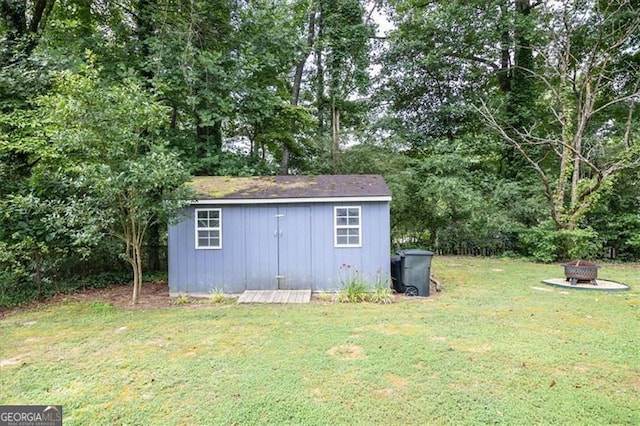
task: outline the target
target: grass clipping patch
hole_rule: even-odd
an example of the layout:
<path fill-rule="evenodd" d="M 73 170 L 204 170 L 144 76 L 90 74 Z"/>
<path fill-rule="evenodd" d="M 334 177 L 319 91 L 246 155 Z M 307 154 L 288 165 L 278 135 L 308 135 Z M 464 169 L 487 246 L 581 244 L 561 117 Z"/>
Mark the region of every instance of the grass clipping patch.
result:
<path fill-rule="evenodd" d="M 345 360 L 350 360 L 365 359 L 366 355 L 361 347 L 357 345 L 351 344 L 344 344 L 342 345 L 338 345 L 331 348 L 327 351 L 328 354 L 338 359 Z"/>

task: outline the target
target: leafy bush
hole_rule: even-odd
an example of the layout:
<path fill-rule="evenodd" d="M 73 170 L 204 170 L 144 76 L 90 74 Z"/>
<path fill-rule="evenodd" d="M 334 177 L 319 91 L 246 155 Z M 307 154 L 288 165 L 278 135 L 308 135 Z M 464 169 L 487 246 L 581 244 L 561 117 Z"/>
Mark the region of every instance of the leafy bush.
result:
<path fill-rule="evenodd" d="M 321 301 L 326 302 L 332 302 L 334 299 L 334 294 L 325 292 L 318 294 L 318 297 Z"/>
<path fill-rule="evenodd" d="M 123 271 L 115 272 L 111 272 L 104 272 L 87 276 L 72 282 L 75 288 L 103 288 L 117 284 L 126 284 L 132 282 L 131 271 Z"/>
<path fill-rule="evenodd" d="M 382 278 L 380 272 L 377 273 L 373 286 L 374 290 L 370 292 L 371 286 L 362 276 L 357 270 L 353 269 L 351 265 L 343 264 L 340 268 L 341 289 L 336 293 L 336 299 L 338 302 L 345 303 L 371 302 L 384 304 L 391 303 L 393 299 L 388 280 Z"/>
<path fill-rule="evenodd" d="M 561 240 L 568 259 L 581 259 L 594 258 L 598 256 L 602 243 L 597 232 L 589 227 L 584 229 L 568 230 L 560 231 Z"/>
<path fill-rule="evenodd" d="M 222 290 L 218 288 L 214 288 L 211 292 L 210 300 L 212 303 L 219 304 L 225 303 L 227 301 L 227 297 L 224 294 Z"/>
<path fill-rule="evenodd" d="M 34 299 L 38 296 L 36 286 L 30 285 L 27 278 L 10 272 L 0 270 L 0 307 L 13 307 Z"/>
<path fill-rule="evenodd" d="M 384 304 L 389 304 L 393 302 L 393 298 L 392 294 L 391 289 L 388 284 L 387 286 L 380 282 L 375 284 L 374 290 L 369 296 L 370 301 L 375 303 Z"/>
<path fill-rule="evenodd" d="M 366 283 L 360 280 L 354 279 L 343 285 L 341 289 L 337 294 L 337 301 L 344 303 L 354 303 L 367 301 L 368 297 L 368 291 Z"/>
<path fill-rule="evenodd" d="M 368 291 L 366 282 L 362 278 L 361 274 L 349 264 L 344 264 L 340 266 L 339 275 L 340 273 L 341 288 L 337 294 L 337 301 L 345 303 L 355 303 L 365 301 L 367 300 Z"/>
<path fill-rule="evenodd" d="M 181 293 L 174 299 L 173 303 L 177 305 L 181 305 L 188 304 L 190 301 L 189 296 L 183 293 Z"/>
<path fill-rule="evenodd" d="M 591 228 L 568 230 L 563 230 L 551 229 L 549 225 L 541 225 L 541 226 L 523 231 L 520 236 L 520 241 L 524 254 L 536 261 L 548 263 L 559 260 L 580 259 L 584 259 L 597 257 L 601 244 L 598 233 Z"/>
<path fill-rule="evenodd" d="M 533 260 L 540 262 L 550 263 L 557 259 L 558 247 L 558 241 L 556 232 L 552 230 L 551 230 L 538 227 L 526 230 L 521 233 L 519 241 L 522 247 L 522 252 L 527 256 Z"/>

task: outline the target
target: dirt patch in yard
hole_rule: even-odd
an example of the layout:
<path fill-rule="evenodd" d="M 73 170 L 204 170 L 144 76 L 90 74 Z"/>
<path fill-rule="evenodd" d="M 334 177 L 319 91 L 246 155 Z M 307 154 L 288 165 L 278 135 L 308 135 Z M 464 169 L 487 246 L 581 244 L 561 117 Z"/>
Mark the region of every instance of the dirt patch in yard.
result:
<path fill-rule="evenodd" d="M 362 359 L 367 358 L 363 350 L 360 346 L 352 344 L 344 344 L 342 345 L 335 346 L 326 351 L 328 354 L 336 358 L 344 360 L 349 360 Z"/>
<path fill-rule="evenodd" d="M 103 288 L 88 288 L 69 294 L 59 294 L 44 300 L 28 304 L 18 307 L 6 309 L 0 308 L 0 319 L 12 314 L 28 310 L 35 309 L 54 304 L 64 303 L 69 301 L 88 302 L 98 301 L 111 304 L 115 307 L 130 310 L 150 310 L 170 307 L 171 303 L 167 281 L 154 281 L 145 283 L 142 287 L 139 301 L 137 305 L 131 305 L 132 293 L 133 289 L 132 285 L 115 285 Z"/>
<path fill-rule="evenodd" d="M 104 288 L 88 288 L 69 294 L 59 294 L 43 300 L 12 308 L 0 308 L 0 319 L 13 314 L 33 309 L 38 309 L 49 305 L 63 303 L 71 301 L 98 302 L 109 303 L 117 308 L 131 310 L 150 310 L 166 308 L 177 304 L 195 307 L 204 306 L 197 302 L 203 299 L 189 298 L 185 301 L 177 303 L 175 299 L 170 298 L 167 281 L 158 280 L 144 283 L 141 292 L 140 298 L 137 305 L 131 305 L 132 292 L 133 288 L 131 284 L 109 286 Z M 417 302 L 432 301 L 437 294 L 432 282 L 431 297 L 407 297 L 403 294 L 393 292 L 392 297 L 394 303 L 403 302 Z M 312 293 L 312 303 L 336 303 L 334 299 L 335 295 L 331 293 Z"/>

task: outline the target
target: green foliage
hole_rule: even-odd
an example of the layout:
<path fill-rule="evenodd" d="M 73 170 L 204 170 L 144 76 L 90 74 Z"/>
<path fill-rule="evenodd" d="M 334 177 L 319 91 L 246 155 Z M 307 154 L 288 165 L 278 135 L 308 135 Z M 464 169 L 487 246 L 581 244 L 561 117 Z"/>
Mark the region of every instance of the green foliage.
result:
<path fill-rule="evenodd" d="M 17 306 L 41 296 L 38 292 L 36 286 L 33 285 L 26 274 L 20 270 L 5 268 L 0 269 L 0 308 L 5 308 Z"/>
<path fill-rule="evenodd" d="M 107 302 L 99 301 L 89 302 L 90 312 L 95 315 L 99 314 L 103 316 L 110 315 L 116 313 L 116 310 L 112 304 Z"/>
<path fill-rule="evenodd" d="M 190 299 L 188 295 L 181 293 L 173 300 L 173 303 L 177 305 L 182 305 L 190 303 Z"/>
<path fill-rule="evenodd" d="M 426 146 L 432 139 L 447 138 L 452 139 L 471 131 L 475 133 L 478 124 L 469 103 L 472 98 L 490 96 L 496 83 L 495 76 L 509 75 L 509 69 L 502 69 L 494 49 L 487 50 L 486 46 L 500 46 L 502 32 L 508 30 L 505 26 L 509 21 L 511 12 L 499 1 L 434 1 L 426 5 L 418 2 L 400 1 L 394 6 L 397 12 L 393 16 L 397 29 L 390 34 L 390 48 L 385 52 L 382 60 L 384 84 L 381 93 L 385 100 L 390 100 L 394 116 L 401 125 L 408 143 L 415 147 Z"/>
<path fill-rule="evenodd" d="M 9 267 L 5 264 L 3 269 L 0 269 L 0 308 L 5 308 L 17 306 L 39 299 L 45 298 L 58 293 L 69 293 L 88 288 L 104 288 L 114 285 L 130 284 L 132 279 L 130 271 L 111 271 L 82 276 L 77 273 L 60 276 L 48 272 L 48 267 L 43 272 L 44 277 L 40 290 L 34 285 L 32 275 L 27 271 L 18 267 Z"/>
<path fill-rule="evenodd" d="M 640 187 L 638 183 L 640 179 L 640 170 L 629 170 L 619 176 L 612 188 L 604 194 L 597 206 L 587 213 L 585 222 L 595 229 L 612 253 L 607 253 L 618 259 L 635 261 L 640 258 Z"/>
<path fill-rule="evenodd" d="M 220 288 L 214 288 L 211 293 L 209 300 L 213 303 L 216 304 L 221 304 L 227 302 L 228 299 Z"/>
<path fill-rule="evenodd" d="M 105 288 L 114 285 L 130 284 L 132 280 L 131 272 L 127 271 L 118 272 L 112 271 L 108 271 L 90 275 L 85 277 L 79 277 L 74 280 L 72 279 L 66 282 L 67 291 L 78 289 L 91 288 Z"/>
<path fill-rule="evenodd" d="M 374 290 L 369 296 L 369 301 L 374 303 L 385 304 L 389 304 L 393 302 L 393 295 L 390 287 L 388 282 L 385 283 L 381 282 L 376 282 L 374 286 Z"/>
<path fill-rule="evenodd" d="M 39 190 L 43 193 L 37 195 L 33 192 L 26 195 L 10 194 L 0 201 L 0 245 L 4 246 L 0 258 L 0 269 L 15 278 L 7 281 L 5 290 L 7 303 L 14 304 L 51 294 L 59 289 L 58 282 L 58 271 L 65 258 L 74 257 L 85 258 L 102 239 L 100 216 L 90 214 L 85 208 L 90 197 L 82 198 L 70 195 L 67 200 L 56 199 L 60 192 L 46 193 L 44 189 L 34 184 L 31 191 Z M 54 182 L 48 182 L 47 187 L 52 188 L 56 187 Z"/>
<path fill-rule="evenodd" d="M 380 273 L 377 274 L 372 284 L 365 279 L 360 272 L 351 265 L 347 264 L 342 264 L 339 271 L 341 286 L 336 295 L 336 301 L 343 303 L 349 303 L 370 302 L 384 304 L 391 303 L 393 299 L 388 279 L 384 278 Z"/>
<path fill-rule="evenodd" d="M 565 261 L 573 259 L 594 259 L 599 255 L 602 246 L 602 242 L 597 232 L 590 228 L 570 230 L 555 229 L 549 224 L 542 224 L 544 225 L 522 231 L 520 242 L 524 254 L 536 261 L 544 262 Z"/>
<path fill-rule="evenodd" d="M 473 146 L 473 140 L 464 139 L 464 143 L 448 143 L 441 141 L 432 147 L 429 155 L 417 156 L 412 160 L 406 160 L 402 167 L 386 171 L 385 177 L 394 195 L 392 202 L 392 236 L 396 247 L 403 248 L 409 245 L 452 253 L 462 250 L 479 254 L 495 254 L 514 249 L 522 228 L 536 225 L 543 213 L 543 206 L 538 198 L 533 195 L 537 187 L 521 181 L 504 179 L 497 176 L 491 151 L 486 152 L 482 146 Z"/>
<path fill-rule="evenodd" d="M 334 300 L 335 296 L 334 294 L 325 292 L 323 292 L 318 295 L 318 297 L 319 299 L 324 302 L 331 302 Z"/>
<path fill-rule="evenodd" d="M 185 203 L 189 196 L 184 184 L 190 177 L 175 154 L 168 149 L 160 131 L 166 124 L 165 108 L 143 90 L 133 76 L 111 85 L 99 80 L 96 70 L 90 64 L 82 74 L 64 73 L 60 75 L 57 93 L 41 98 L 40 105 L 44 114 L 43 124 L 45 133 L 51 141 L 51 149 L 34 170 L 36 179 L 44 182 L 44 175 L 68 182 L 89 201 L 84 207 L 99 220 L 100 230 L 108 232 L 122 241 L 124 248 L 123 256 L 132 266 L 134 274 L 134 304 L 142 281 L 142 245 L 148 227 L 155 222 L 166 223 Z"/>
<path fill-rule="evenodd" d="M 357 303 L 366 301 L 368 297 L 368 285 L 364 280 L 360 272 L 349 264 L 342 264 L 339 271 L 341 287 L 336 296 L 336 301 L 344 303 Z"/>

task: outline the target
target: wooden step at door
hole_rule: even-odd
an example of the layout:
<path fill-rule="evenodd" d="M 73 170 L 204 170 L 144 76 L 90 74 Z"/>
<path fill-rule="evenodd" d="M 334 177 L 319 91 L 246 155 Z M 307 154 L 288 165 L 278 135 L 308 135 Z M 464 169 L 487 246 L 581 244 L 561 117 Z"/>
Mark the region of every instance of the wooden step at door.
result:
<path fill-rule="evenodd" d="M 247 290 L 238 298 L 238 303 L 310 303 L 311 293 L 310 288 L 305 290 Z"/>

